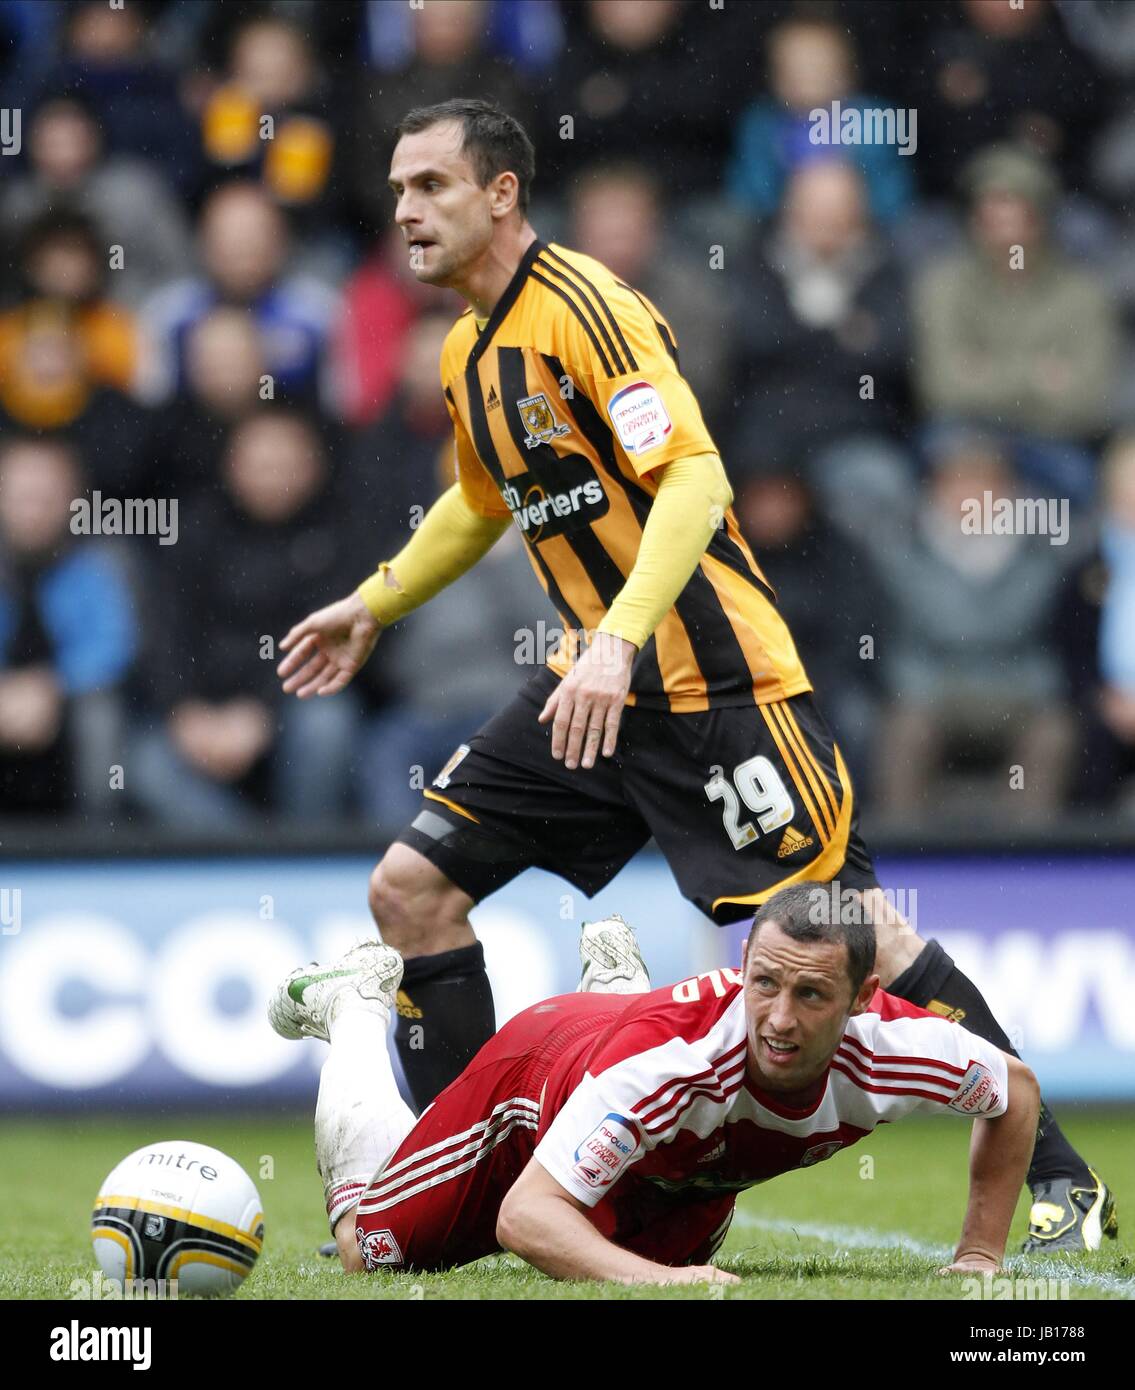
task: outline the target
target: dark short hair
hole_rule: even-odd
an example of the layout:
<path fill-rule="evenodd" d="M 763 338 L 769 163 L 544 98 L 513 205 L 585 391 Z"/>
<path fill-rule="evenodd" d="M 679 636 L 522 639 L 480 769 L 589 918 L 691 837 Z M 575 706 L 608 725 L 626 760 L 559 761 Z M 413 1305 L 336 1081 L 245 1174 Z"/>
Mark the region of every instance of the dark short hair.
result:
<path fill-rule="evenodd" d="M 469 158 L 479 185 L 483 189 L 495 176 L 507 171 L 514 173 L 518 182 L 518 209 L 523 216 L 527 213 L 530 188 L 535 172 L 535 151 L 531 140 L 520 122 L 496 104 L 485 100 L 455 98 L 441 103 L 411 109 L 396 127 L 396 138 L 419 133 L 439 123 L 453 120 L 461 125 L 463 133 L 461 152 Z"/>
<path fill-rule="evenodd" d="M 96 287 L 102 288 L 105 284 L 108 274 L 104 246 L 100 240 L 96 224 L 83 213 L 70 206 L 50 207 L 29 221 L 18 236 L 15 249 L 15 258 L 21 279 L 26 286 L 30 279 L 32 262 L 44 247 L 63 242 L 82 247 L 93 267 Z"/>
<path fill-rule="evenodd" d="M 769 922 L 774 923 L 785 935 L 798 942 L 825 942 L 845 945 L 848 959 L 848 974 L 854 997 L 874 967 L 876 950 L 875 931 L 865 911 L 847 913 L 840 910 L 841 896 L 837 884 L 834 899 L 837 907 L 833 913 L 831 885 L 806 882 L 787 887 L 773 896 L 757 910 L 748 938 L 750 952 L 760 927 Z"/>
<path fill-rule="evenodd" d="M 84 213 L 69 205 L 61 205 L 47 208 L 28 222 L 19 237 L 19 257 L 23 259 L 34 254 L 46 242 L 65 241 L 82 244 L 86 251 L 101 263 L 103 249 L 95 222 Z"/>

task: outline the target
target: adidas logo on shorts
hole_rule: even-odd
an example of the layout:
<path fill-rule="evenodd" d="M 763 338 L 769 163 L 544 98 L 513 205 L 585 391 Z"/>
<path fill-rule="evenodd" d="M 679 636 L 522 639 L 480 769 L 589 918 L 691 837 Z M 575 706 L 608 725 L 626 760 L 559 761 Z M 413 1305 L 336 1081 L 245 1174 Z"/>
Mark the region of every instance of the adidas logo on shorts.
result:
<path fill-rule="evenodd" d="M 814 837 L 803 835 L 791 825 L 786 828 L 777 852 L 778 859 L 783 859 L 805 848 L 811 847 L 814 843 Z"/>

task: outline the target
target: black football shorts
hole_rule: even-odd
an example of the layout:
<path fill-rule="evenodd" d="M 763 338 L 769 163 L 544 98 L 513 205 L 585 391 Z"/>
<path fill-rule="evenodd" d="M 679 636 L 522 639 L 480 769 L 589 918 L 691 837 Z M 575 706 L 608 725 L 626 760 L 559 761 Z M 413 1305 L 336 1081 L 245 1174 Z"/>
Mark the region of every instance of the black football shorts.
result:
<path fill-rule="evenodd" d="M 689 715 L 625 708 L 615 756 L 572 771 L 551 756 L 551 724 L 539 725 L 536 718 L 560 677 L 544 667 L 507 706 L 457 749 L 426 792 L 422 812 L 397 838 L 424 855 L 477 902 L 529 867 L 539 867 L 562 877 L 590 896 L 604 887 L 653 836 L 685 896 L 720 925 L 752 915 L 758 904 L 792 882 L 839 880 L 841 888 L 864 889 L 877 883 L 871 859 L 859 836 L 853 792 L 844 762 L 809 693 L 770 704 L 718 708 Z"/>

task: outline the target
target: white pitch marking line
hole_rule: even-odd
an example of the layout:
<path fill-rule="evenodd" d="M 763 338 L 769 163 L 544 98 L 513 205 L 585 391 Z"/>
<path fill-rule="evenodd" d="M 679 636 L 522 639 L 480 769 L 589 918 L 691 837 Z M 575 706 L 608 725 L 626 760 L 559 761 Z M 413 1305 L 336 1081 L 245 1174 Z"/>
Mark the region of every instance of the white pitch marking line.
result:
<path fill-rule="evenodd" d="M 738 1210 L 734 1217 L 734 1225 L 776 1234 L 791 1234 L 853 1249 L 901 1250 L 928 1261 L 947 1262 L 952 1256 L 952 1248 L 924 1243 L 902 1232 L 882 1232 L 856 1227 L 832 1226 L 762 1218 Z M 1135 1281 L 1104 1273 L 1084 1270 L 1066 1261 L 1051 1257 L 1009 1256 L 1008 1272 L 1039 1278 L 1046 1277 L 1135 1299 Z"/>

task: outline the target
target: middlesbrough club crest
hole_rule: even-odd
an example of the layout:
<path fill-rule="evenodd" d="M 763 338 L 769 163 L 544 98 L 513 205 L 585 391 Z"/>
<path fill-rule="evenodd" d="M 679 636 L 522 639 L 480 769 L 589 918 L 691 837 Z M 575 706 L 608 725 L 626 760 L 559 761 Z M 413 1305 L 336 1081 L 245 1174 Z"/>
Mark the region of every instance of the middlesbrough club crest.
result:
<path fill-rule="evenodd" d="M 404 1263 L 401 1250 L 392 1232 L 387 1229 L 366 1233 L 362 1227 L 357 1227 L 356 1234 L 365 1266 L 369 1270 L 373 1270 L 383 1265 L 400 1265 Z"/>
<path fill-rule="evenodd" d="M 798 1167 L 809 1167 L 817 1163 L 827 1160 L 844 1147 L 843 1142 L 828 1142 L 815 1145 L 804 1152 L 799 1161 Z"/>

